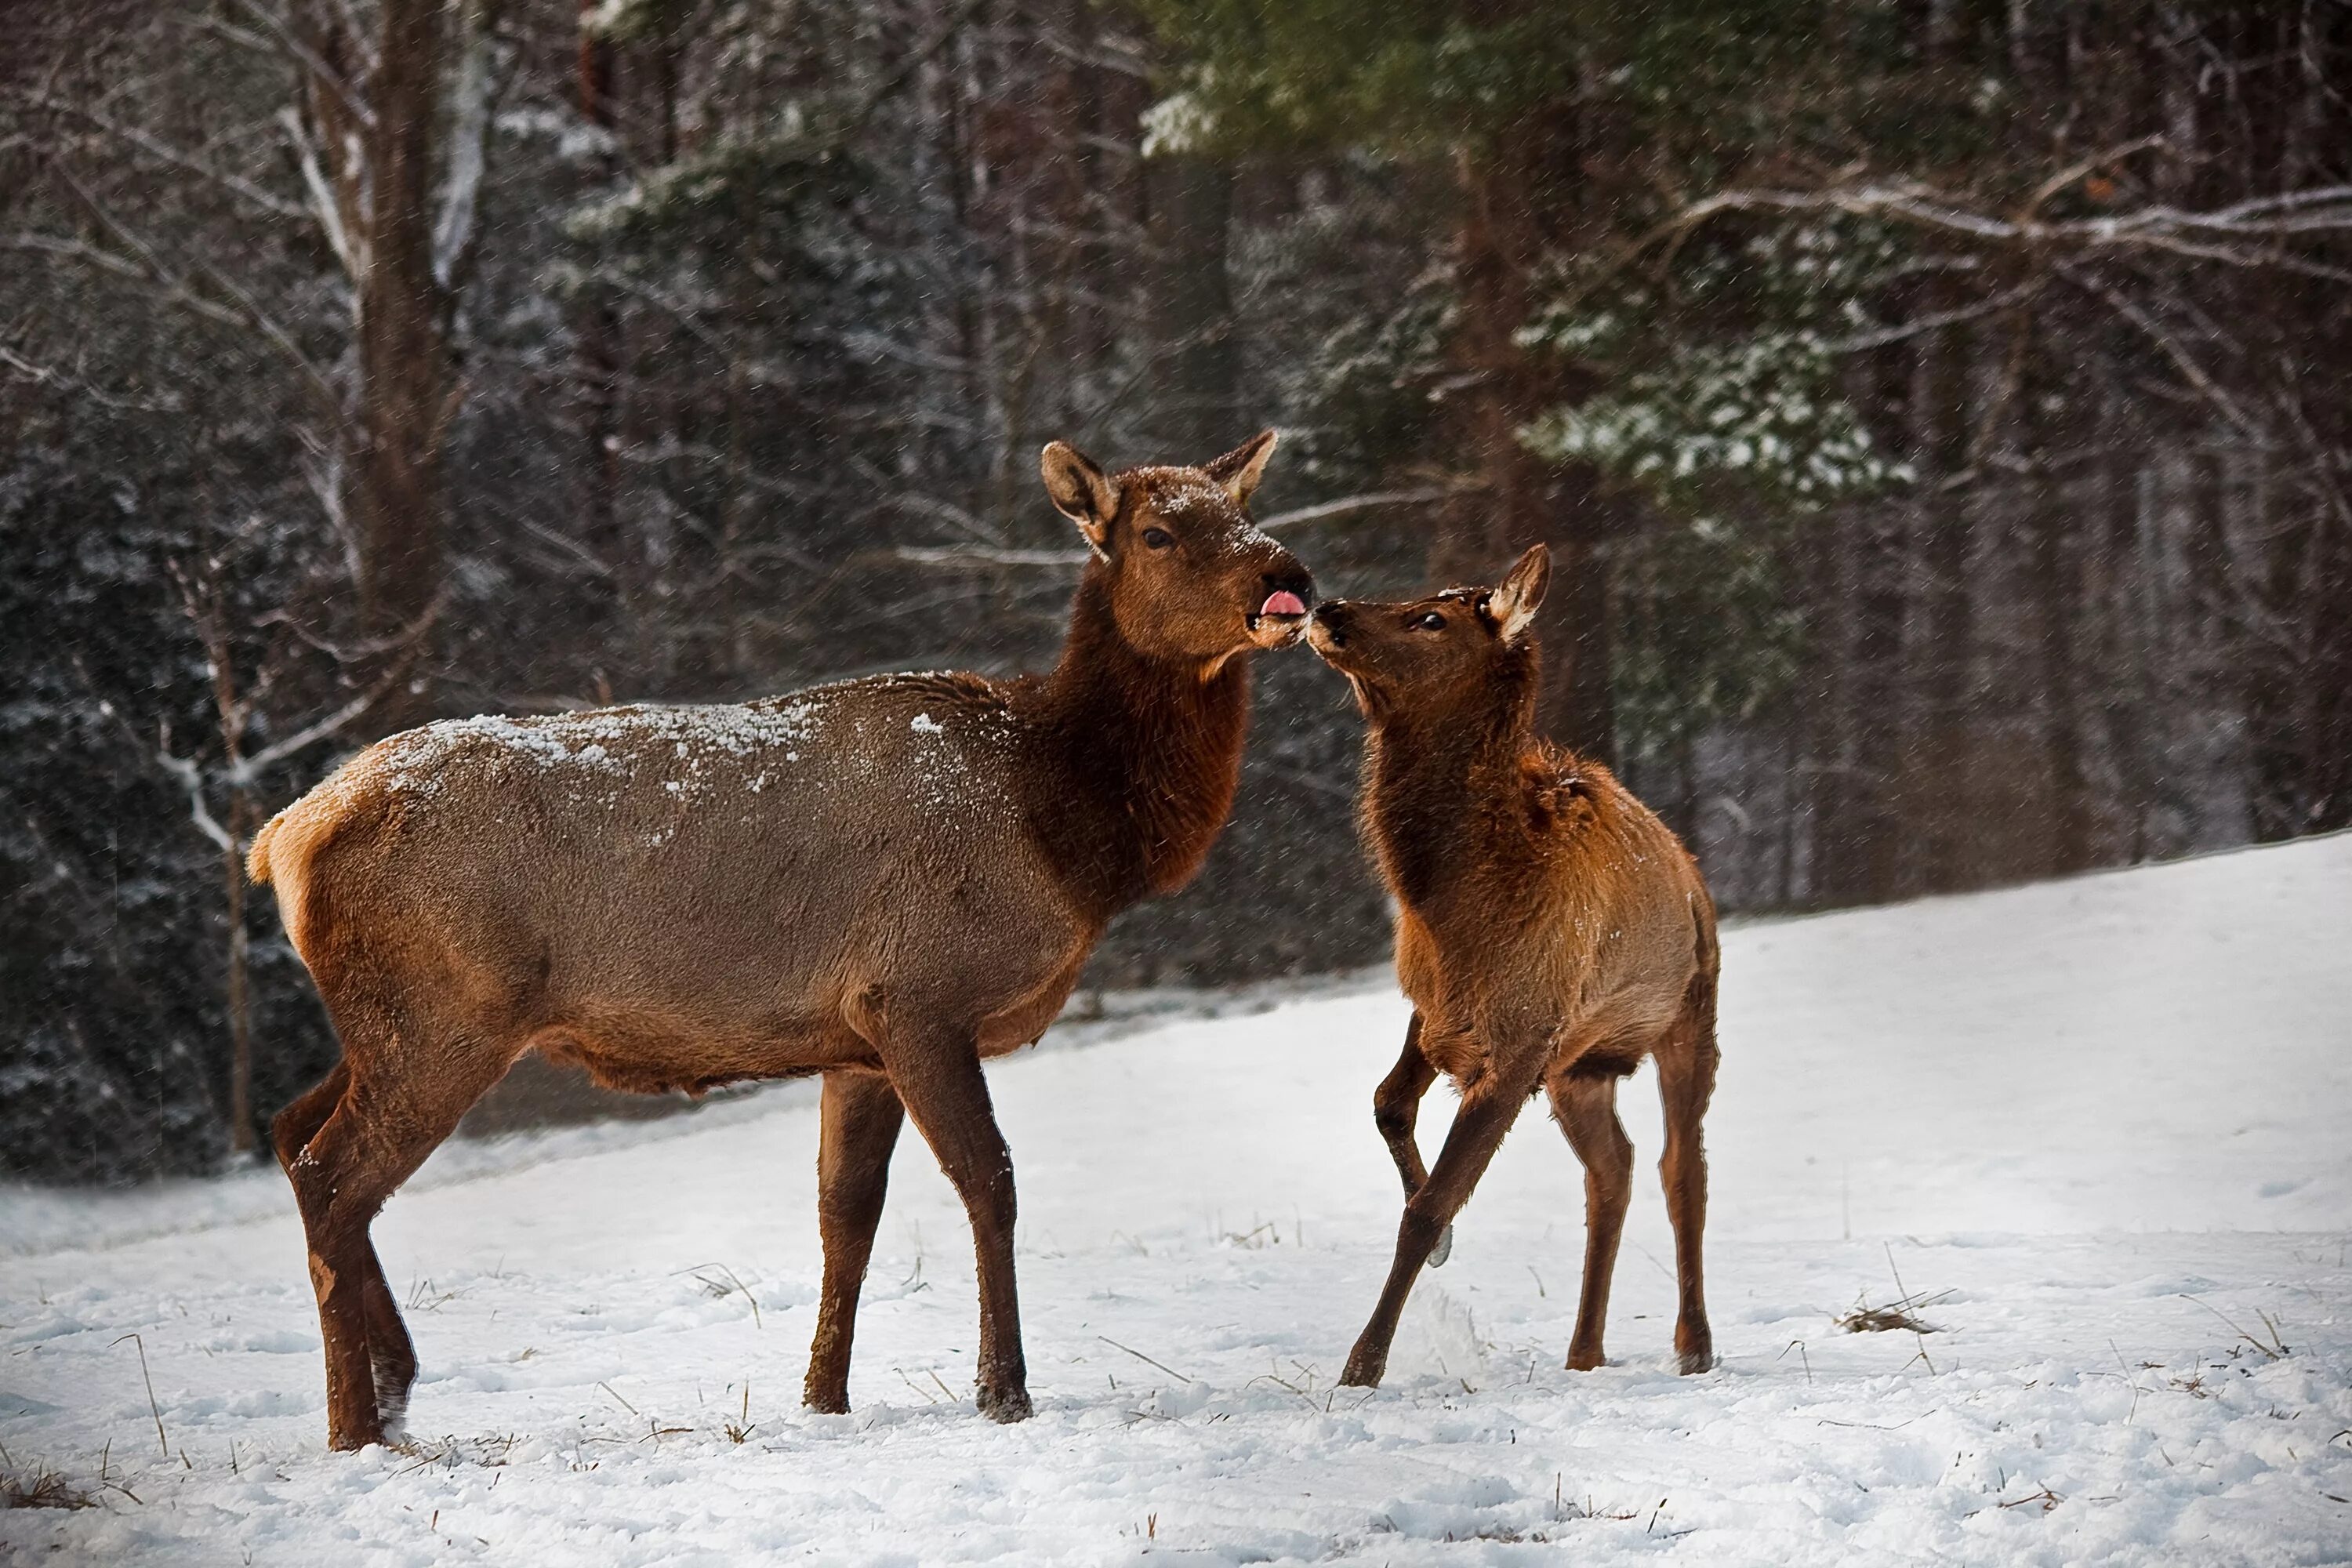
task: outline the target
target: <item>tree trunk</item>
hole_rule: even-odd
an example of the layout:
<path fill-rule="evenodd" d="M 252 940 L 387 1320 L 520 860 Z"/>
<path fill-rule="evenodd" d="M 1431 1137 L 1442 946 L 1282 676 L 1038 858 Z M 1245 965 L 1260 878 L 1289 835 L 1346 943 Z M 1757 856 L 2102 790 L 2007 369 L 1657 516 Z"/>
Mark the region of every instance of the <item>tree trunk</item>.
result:
<path fill-rule="evenodd" d="M 253 1152 L 256 1142 L 252 1092 L 252 1055 L 245 854 L 251 813 L 247 793 L 241 787 L 231 787 L 226 826 L 228 837 L 223 866 L 227 930 L 226 1001 L 232 1041 L 227 1117 L 230 1153 L 240 1158 Z"/>
<path fill-rule="evenodd" d="M 1148 230 L 1154 273 L 1150 332 L 1157 355 L 1153 460 L 1197 463 L 1225 450 L 1248 435 L 1237 406 L 1240 366 L 1228 270 L 1227 237 L 1231 216 L 1233 175 L 1229 168 L 1213 161 L 1181 155 L 1153 159 L 1147 167 Z"/>
<path fill-rule="evenodd" d="M 592 281 L 576 312 L 574 374 L 580 432 L 583 543 L 612 574 L 603 587 L 612 602 L 605 608 L 617 619 L 625 576 L 621 565 L 624 544 L 618 524 L 617 497 L 620 485 L 620 375 L 623 329 L 610 293 Z M 614 126 L 615 60 L 612 41 L 588 26 L 598 0 L 581 0 L 576 87 L 580 112 L 586 123 L 610 133 Z M 597 165 L 601 177 L 613 174 L 609 157 Z"/>
<path fill-rule="evenodd" d="M 2076 629 L 2084 613 L 2083 554 L 2065 499 L 2052 479 L 2037 448 L 2031 472 L 2025 478 L 2024 509 L 2031 535 L 2038 616 L 2036 657 L 2051 805 L 2051 837 L 2045 866 L 2051 875 L 2065 875 L 2095 865 L 2090 787 L 2084 764 L 2081 721 L 2078 663 L 2082 653 Z M 2038 428 L 2038 416 L 2028 414 Z"/>
<path fill-rule="evenodd" d="M 1972 885 L 1969 796 L 1954 785 L 1969 773 L 1975 668 L 1969 550 L 1972 532 L 1973 499 L 1955 482 L 1966 461 L 1970 343 L 1960 329 L 1947 329 L 1922 336 L 1916 347 L 1909 398 L 1916 495 L 1912 512 L 1913 578 L 1919 597 L 1912 658 L 1916 715 L 1906 759 L 1906 802 L 1916 847 L 1915 863 L 1897 871 L 1898 884 L 1906 891 L 1948 892 Z M 1932 313 L 1961 303 L 1956 292 L 1932 287 L 1924 292 L 1918 309 Z"/>
<path fill-rule="evenodd" d="M 1854 508 L 1845 526 L 1846 579 L 1853 602 L 1843 655 L 1849 740 L 1843 755 L 1834 761 L 1842 775 L 1834 795 L 1838 808 L 1821 826 L 1843 839 L 1825 865 L 1820 901 L 1833 907 L 1879 901 L 1896 896 L 1901 887 L 1904 826 L 1897 805 L 1905 678 L 1902 664 L 1906 564 L 1901 512 L 1892 504 Z"/>
<path fill-rule="evenodd" d="M 354 467 L 354 517 L 360 560 L 359 605 L 363 632 L 373 642 L 398 644 L 424 622 L 442 586 L 446 502 L 442 451 L 461 389 L 446 353 L 446 300 L 434 267 L 432 184 L 444 35 L 440 0 L 383 0 L 379 57 L 368 94 L 376 121 L 368 142 L 368 202 L 362 215 L 365 262 L 354 282 L 357 297 L 361 450 Z M 406 727 L 430 713 L 430 659 L 417 658 L 403 689 L 383 702 L 373 721 L 383 731 Z"/>
<path fill-rule="evenodd" d="M 2099 464 L 2105 560 L 2108 676 L 2103 697 L 2107 741 L 2116 780 L 2119 847 L 2126 864 L 2137 864 L 2147 858 L 2148 820 L 2154 795 L 2150 732 L 2155 684 L 2147 668 L 2152 657 L 2145 604 L 2151 589 L 2140 574 L 2140 455 L 2122 443 L 2120 428 L 2110 441 L 2110 453 Z"/>
<path fill-rule="evenodd" d="M 1461 402 L 1460 437 L 1479 471 L 1481 485 L 1446 506 L 1430 554 L 1433 577 L 1446 583 L 1492 583 L 1530 544 L 1545 542 L 1552 549 L 1554 585 L 1536 622 L 1548 666 L 1537 722 L 1540 733 L 1608 763 L 1616 758 L 1608 564 L 1604 549 L 1617 501 L 1601 494 L 1598 476 L 1583 465 L 1563 470 L 1529 452 L 1518 432 L 1569 391 L 1513 341 L 1529 317 L 1529 281 L 1548 249 L 1545 214 L 1558 215 L 1557 171 L 1572 149 L 1553 123 L 1503 138 L 1492 150 L 1465 152 L 1461 159 L 1465 215 L 1457 262 L 1463 306 L 1452 353 L 1469 386 Z"/>

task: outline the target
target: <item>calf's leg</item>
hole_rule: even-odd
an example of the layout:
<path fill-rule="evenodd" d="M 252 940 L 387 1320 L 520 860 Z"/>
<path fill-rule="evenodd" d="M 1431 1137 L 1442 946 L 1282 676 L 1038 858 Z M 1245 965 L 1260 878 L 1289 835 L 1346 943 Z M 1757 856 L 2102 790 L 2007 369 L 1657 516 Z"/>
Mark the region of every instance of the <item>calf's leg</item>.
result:
<path fill-rule="evenodd" d="M 1415 1278 L 1435 1247 L 1441 1234 L 1466 1201 L 1532 1088 L 1532 1073 L 1504 1079 L 1493 1074 L 1467 1091 L 1430 1176 L 1407 1198 L 1392 1266 L 1372 1314 L 1351 1351 L 1340 1381 L 1351 1386 L 1377 1386 L 1382 1375 L 1402 1309 Z"/>
<path fill-rule="evenodd" d="M 1399 1171 L 1406 1199 L 1410 1199 L 1428 1178 L 1416 1141 L 1417 1108 L 1436 1078 L 1435 1070 L 1421 1048 L 1422 1019 L 1417 1010 L 1411 1018 L 1400 1059 L 1375 1089 L 1374 1120 Z M 1450 1255 L 1454 1228 L 1447 1223 L 1429 1258 L 1429 1268 L 1441 1267 Z"/>
<path fill-rule="evenodd" d="M 1587 1198 L 1587 1243 L 1578 1314 L 1566 1365 L 1569 1370 L 1591 1370 L 1604 1364 L 1603 1334 L 1616 1258 L 1630 1200 L 1633 1147 L 1615 1113 L 1616 1076 L 1613 1072 L 1580 1072 L 1573 1069 L 1550 1080 L 1549 1095 L 1558 1121 L 1585 1170 Z"/>
<path fill-rule="evenodd" d="M 1714 1363 L 1712 1337 L 1704 1298 L 1703 1238 L 1706 1218 L 1707 1173 L 1701 1123 L 1712 1095 L 1719 1056 L 1715 1041 L 1711 984 L 1706 996 L 1696 996 L 1655 1050 L 1664 1117 L 1665 1141 L 1660 1168 L 1669 1219 L 1675 1234 L 1679 1301 L 1675 1338 L 1679 1371 L 1686 1374 L 1707 1371 Z"/>
<path fill-rule="evenodd" d="M 811 1409 L 833 1415 L 849 1411 L 847 1382 L 859 1296 L 885 1201 L 889 1163 L 904 1119 L 902 1104 L 887 1078 L 871 1072 L 835 1070 L 824 1075 L 820 1135 L 818 1212 L 824 1261 L 819 1320 L 804 1385 L 804 1402 Z"/>

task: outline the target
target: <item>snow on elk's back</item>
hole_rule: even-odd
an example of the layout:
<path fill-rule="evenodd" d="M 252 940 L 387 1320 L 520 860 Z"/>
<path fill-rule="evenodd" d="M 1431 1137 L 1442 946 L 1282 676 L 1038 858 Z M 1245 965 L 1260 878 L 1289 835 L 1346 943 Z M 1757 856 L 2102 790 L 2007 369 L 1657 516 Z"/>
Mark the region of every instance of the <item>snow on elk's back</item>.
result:
<path fill-rule="evenodd" d="M 962 676 L 921 672 L 874 677 L 751 703 L 629 707 L 543 717 L 484 716 L 438 721 L 387 741 L 382 764 L 388 788 L 427 799 L 442 794 L 460 775 L 509 782 L 532 777 L 568 786 L 560 797 L 568 805 L 617 807 L 633 784 L 656 785 L 673 805 L 708 805 L 795 782 L 818 792 L 869 786 L 926 806 L 976 808 L 1007 802 L 999 775 L 1013 742 L 1012 721 L 998 701 L 971 702 L 976 685 Z"/>
<path fill-rule="evenodd" d="M 385 762 L 389 787 L 429 795 L 438 790 L 450 763 L 458 761 L 548 772 L 567 770 L 619 780 L 640 769 L 656 769 L 684 781 L 696 779 L 707 761 L 719 757 L 797 763 L 800 749 L 818 735 L 825 703 L 814 694 L 756 704 L 634 707 L 522 720 L 495 715 L 437 721 L 392 740 Z"/>

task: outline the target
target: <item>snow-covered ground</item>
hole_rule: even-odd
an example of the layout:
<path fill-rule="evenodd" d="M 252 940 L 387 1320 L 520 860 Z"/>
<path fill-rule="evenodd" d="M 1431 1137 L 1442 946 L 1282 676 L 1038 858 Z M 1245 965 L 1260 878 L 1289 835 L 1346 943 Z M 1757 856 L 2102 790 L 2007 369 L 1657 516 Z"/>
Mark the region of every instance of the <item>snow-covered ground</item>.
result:
<path fill-rule="evenodd" d="M 408 1450 L 326 1453 L 316 1322 L 289 1195 L 274 1171 L 112 1197 L 0 1191 L 0 1445 L 19 1477 L 49 1466 L 99 1498 L 91 1510 L 0 1511 L 0 1554 L 33 1562 L 621 1564 L 1121 1561 L 1448 1563 L 1620 1562 L 2336 1563 L 2352 1550 L 2352 837 L 1981 896 L 1738 929 L 1725 942 L 1724 1068 L 1713 1115 L 1709 1289 L 1721 1368 L 1694 1379 L 1669 1374 L 1670 1248 L 1654 1183 L 1638 1188 L 1601 1372 L 1563 1372 L 1581 1247 L 1581 1180 L 1562 1138 L 1531 1108 L 1462 1219 L 1450 1264 L 1423 1277 L 1381 1392 L 1331 1386 L 1386 1266 L 1400 1196 L 1368 1109 L 1404 1021 L 1386 984 L 1005 1061 L 992 1080 L 1020 1176 L 1021 1277 L 1035 1419 L 998 1428 L 971 1407 L 976 1304 L 961 1211 L 913 1134 L 903 1142 L 859 1327 L 850 1417 L 798 1409 L 818 1279 L 812 1096 L 789 1087 L 673 1121 L 450 1147 L 393 1204 L 375 1230 L 424 1358 Z M 1896 1296 L 1896 1271 L 1936 1332 L 1846 1333 L 1837 1316 Z M 1647 1074 L 1620 1101 L 1647 1166 L 1659 1140 Z M 1450 1100 L 1436 1094 L 1423 1128 L 1433 1150 Z"/>

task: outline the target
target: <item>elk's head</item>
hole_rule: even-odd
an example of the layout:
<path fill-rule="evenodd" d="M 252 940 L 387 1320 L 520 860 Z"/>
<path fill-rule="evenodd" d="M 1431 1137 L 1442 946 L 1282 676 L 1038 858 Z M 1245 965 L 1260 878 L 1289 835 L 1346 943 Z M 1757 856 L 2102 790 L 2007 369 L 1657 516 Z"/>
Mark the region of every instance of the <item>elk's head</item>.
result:
<path fill-rule="evenodd" d="M 1313 578 L 1289 552 L 1253 525 L 1245 508 L 1277 438 L 1271 429 L 1202 467 L 1145 467 L 1108 475 L 1082 453 L 1058 440 L 1044 447 L 1042 476 L 1054 505 L 1076 523 L 1099 562 L 1118 633 L 1134 647 L 1155 658 L 1199 661 L 1210 672 L 1248 647 L 1275 648 L 1297 641 L 1313 599 Z"/>
<path fill-rule="evenodd" d="M 1395 713 L 1445 714 L 1484 701 L 1498 679 L 1532 668 L 1529 628 L 1548 586 L 1550 568 L 1548 548 L 1538 543 L 1523 553 L 1498 587 L 1453 587 L 1436 595 L 1407 603 L 1332 600 L 1317 606 L 1307 631 L 1307 641 L 1323 659 L 1348 678 L 1365 713 L 1376 721 Z"/>

